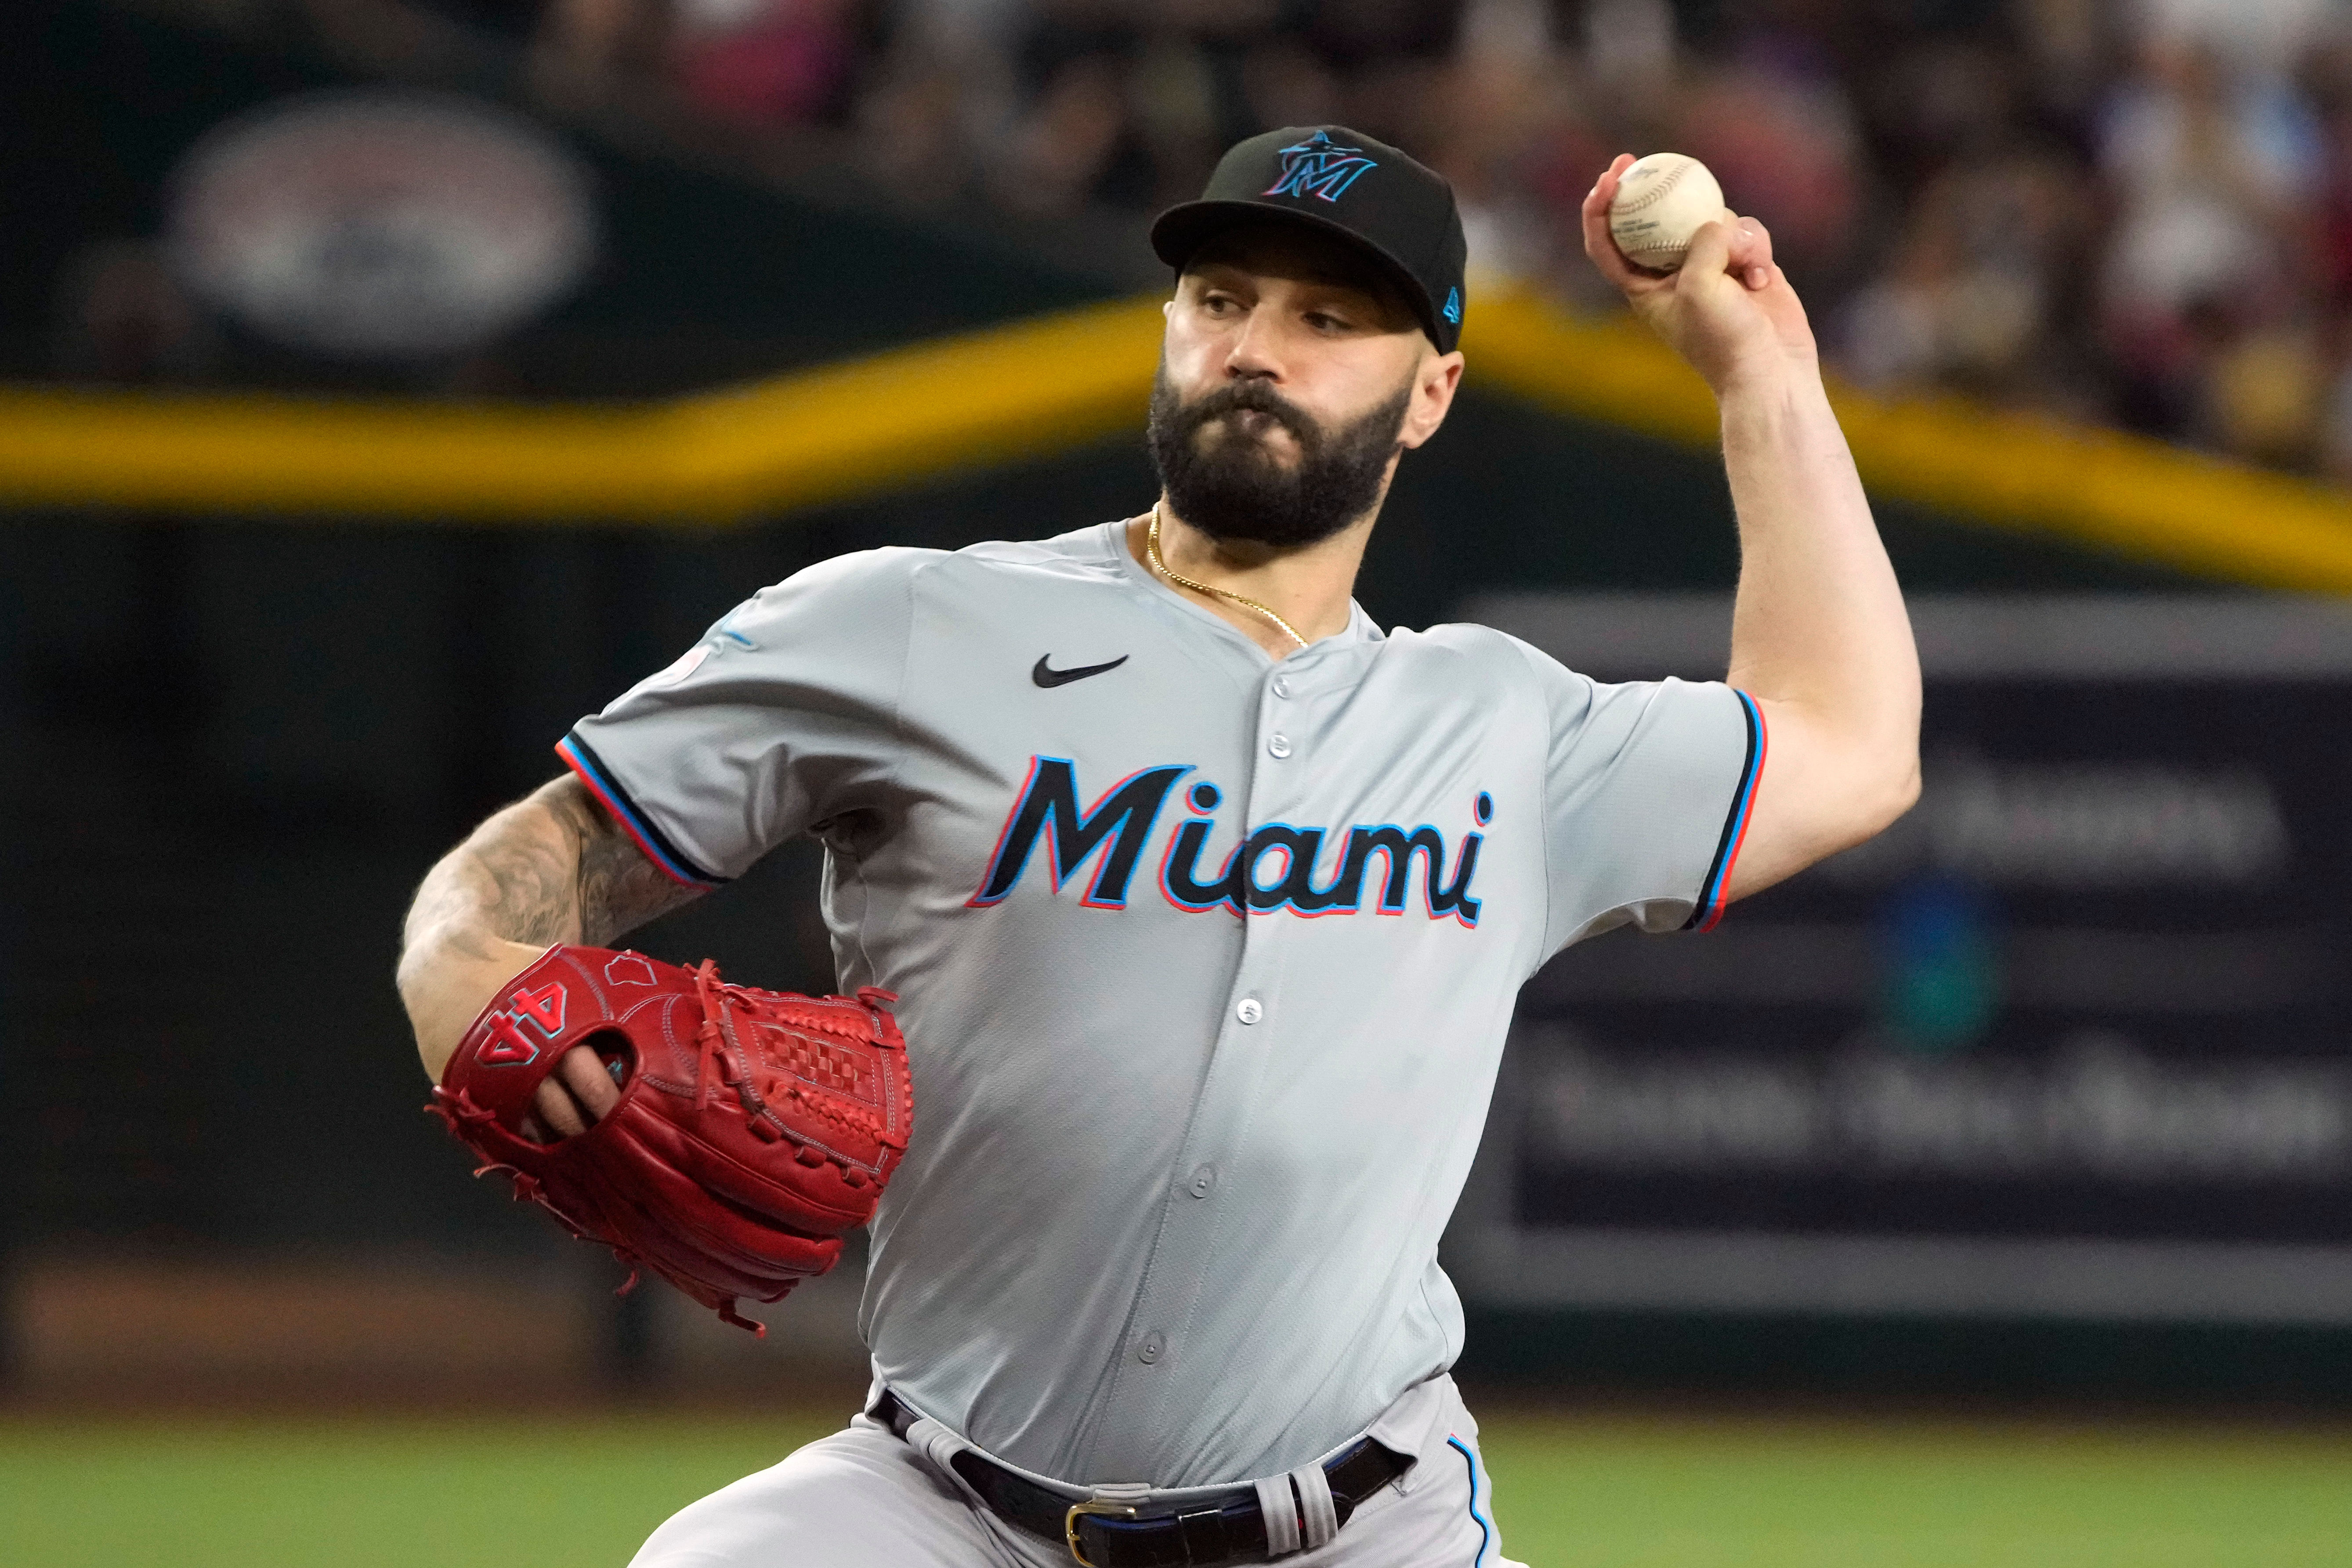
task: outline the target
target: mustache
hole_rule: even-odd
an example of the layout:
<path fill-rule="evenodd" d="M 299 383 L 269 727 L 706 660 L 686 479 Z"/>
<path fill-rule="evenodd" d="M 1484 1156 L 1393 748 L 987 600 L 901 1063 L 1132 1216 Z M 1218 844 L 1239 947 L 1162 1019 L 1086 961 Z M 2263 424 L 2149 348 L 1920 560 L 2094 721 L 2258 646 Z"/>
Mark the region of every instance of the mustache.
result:
<path fill-rule="evenodd" d="M 1265 415 L 1285 427 L 1304 448 L 1316 444 L 1321 432 L 1307 414 L 1260 380 L 1234 381 L 1204 395 L 1181 411 L 1181 432 L 1189 437 L 1209 422 L 1233 413 L 1247 411 Z"/>

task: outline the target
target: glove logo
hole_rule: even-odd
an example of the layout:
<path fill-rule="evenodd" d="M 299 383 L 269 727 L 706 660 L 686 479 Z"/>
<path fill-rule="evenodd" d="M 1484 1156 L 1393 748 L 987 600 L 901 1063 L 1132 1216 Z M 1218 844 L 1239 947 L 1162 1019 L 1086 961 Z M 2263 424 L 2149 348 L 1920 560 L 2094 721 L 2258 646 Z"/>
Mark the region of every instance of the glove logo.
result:
<path fill-rule="evenodd" d="M 652 985 L 657 982 L 650 962 L 635 952 L 621 952 L 605 965 L 604 976 L 607 983 L 615 985 L 624 984 Z"/>

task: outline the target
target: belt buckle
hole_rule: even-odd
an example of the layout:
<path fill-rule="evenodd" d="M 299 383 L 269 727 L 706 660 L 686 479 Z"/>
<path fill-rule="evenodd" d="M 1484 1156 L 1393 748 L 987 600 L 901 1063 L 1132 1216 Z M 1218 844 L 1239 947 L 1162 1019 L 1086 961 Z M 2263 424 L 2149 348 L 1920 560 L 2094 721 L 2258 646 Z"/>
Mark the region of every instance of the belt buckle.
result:
<path fill-rule="evenodd" d="M 1098 1568 L 1085 1554 L 1078 1531 L 1078 1521 L 1082 1515 L 1118 1517 L 1132 1520 L 1138 1517 L 1138 1510 L 1132 1506 L 1097 1500 L 1089 1500 L 1072 1504 L 1066 1514 L 1066 1542 L 1072 1556 L 1080 1568 Z"/>

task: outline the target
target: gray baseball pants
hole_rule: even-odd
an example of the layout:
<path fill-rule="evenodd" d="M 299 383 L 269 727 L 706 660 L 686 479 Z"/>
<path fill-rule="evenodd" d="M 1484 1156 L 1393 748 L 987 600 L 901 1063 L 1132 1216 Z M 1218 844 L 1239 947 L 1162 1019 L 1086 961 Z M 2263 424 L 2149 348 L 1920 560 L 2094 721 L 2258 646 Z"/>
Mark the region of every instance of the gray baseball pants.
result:
<path fill-rule="evenodd" d="M 633 1560 L 631 1568 L 1073 1568 L 1066 1547 L 1032 1535 L 998 1517 L 922 1446 L 920 1426 L 905 1440 L 863 1414 L 845 1428 L 686 1508 L 657 1529 Z M 1366 1501 L 1324 1546 L 1277 1559 L 1284 1568 L 1522 1568 L 1504 1558 L 1475 1424 L 1448 1377 L 1407 1393 L 1417 1458 L 1409 1470 Z M 1397 1425 L 1385 1415 L 1374 1429 L 1391 1436 Z"/>

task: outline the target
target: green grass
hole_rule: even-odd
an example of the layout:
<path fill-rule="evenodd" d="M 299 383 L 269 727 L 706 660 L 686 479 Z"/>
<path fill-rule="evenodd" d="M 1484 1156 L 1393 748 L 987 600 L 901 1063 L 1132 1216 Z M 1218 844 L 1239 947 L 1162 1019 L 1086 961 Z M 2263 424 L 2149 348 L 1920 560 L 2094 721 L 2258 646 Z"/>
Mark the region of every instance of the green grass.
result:
<path fill-rule="evenodd" d="M 1486 1439 L 1507 1551 L 1542 1568 L 2352 1568 L 2352 1436 L 2285 1431 L 1851 1421 L 1513 1419 L 1488 1422 Z M 0 1418 L 0 1563 L 11 1568 L 581 1568 L 620 1564 L 666 1513 L 829 1428 L 831 1419 L 615 1414 L 530 1421 Z"/>
<path fill-rule="evenodd" d="M 1486 1439 L 1506 1552 L 1539 1568 L 2345 1568 L 2352 1563 L 2352 1440 L 2285 1433 L 2046 1426 L 1971 1426 L 1918 1422 L 1495 1422 Z"/>

